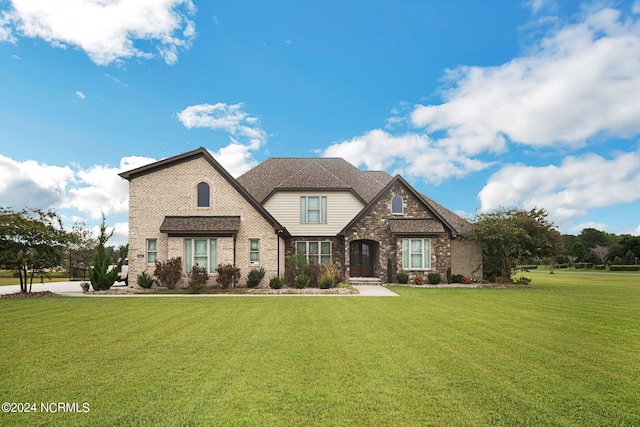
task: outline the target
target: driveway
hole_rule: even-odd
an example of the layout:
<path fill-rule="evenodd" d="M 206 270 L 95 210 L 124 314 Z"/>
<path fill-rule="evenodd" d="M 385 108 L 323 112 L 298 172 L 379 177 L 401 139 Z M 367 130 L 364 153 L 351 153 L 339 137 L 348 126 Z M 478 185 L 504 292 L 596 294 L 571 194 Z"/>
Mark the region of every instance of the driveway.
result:
<path fill-rule="evenodd" d="M 80 281 L 72 282 L 51 282 L 43 284 L 39 283 L 33 283 L 32 292 L 36 292 L 49 291 L 60 295 L 69 296 L 91 296 L 83 293 L 80 285 Z M 383 286 L 375 285 L 354 285 L 353 287 L 359 291 L 359 294 L 353 294 L 347 296 L 367 296 L 371 297 L 390 296 L 400 296 Z M 20 289 L 19 285 L 10 285 L 8 286 L 0 286 L 0 294 L 6 294 L 17 293 Z M 114 286 L 116 289 L 125 287 L 124 282 L 116 282 Z M 218 295 L 201 295 L 198 296 L 220 296 Z M 338 295 L 325 295 L 328 296 L 340 296 Z M 130 294 L 126 296 L 137 296 Z M 316 294 L 315 296 L 324 296 Z"/>

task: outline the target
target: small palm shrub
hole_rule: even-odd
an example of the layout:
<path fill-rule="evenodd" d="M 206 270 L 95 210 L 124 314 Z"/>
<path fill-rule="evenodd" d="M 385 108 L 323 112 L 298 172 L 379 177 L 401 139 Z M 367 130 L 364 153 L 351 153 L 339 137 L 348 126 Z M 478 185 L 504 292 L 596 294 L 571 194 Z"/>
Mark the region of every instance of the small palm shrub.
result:
<path fill-rule="evenodd" d="M 240 269 L 230 264 L 220 264 L 216 269 L 218 276 L 215 281 L 217 282 L 221 288 L 225 289 L 232 285 L 235 286 L 238 281 L 240 277 Z"/>
<path fill-rule="evenodd" d="M 309 285 L 310 279 L 306 274 L 300 274 L 294 278 L 294 285 L 296 288 L 301 289 L 305 288 Z"/>
<path fill-rule="evenodd" d="M 283 287 L 284 283 L 282 277 L 278 276 L 273 276 L 270 280 L 269 284 L 270 288 L 275 289 L 280 289 Z"/>
<path fill-rule="evenodd" d="M 199 293 L 201 289 L 205 286 L 209 278 L 207 268 L 194 265 L 192 270 L 189 274 L 188 286 L 192 293 Z"/>
<path fill-rule="evenodd" d="M 261 268 L 249 270 L 250 271 L 247 276 L 247 287 L 252 288 L 254 288 L 258 286 L 264 277 L 266 272 L 264 268 L 260 267 Z"/>
<path fill-rule="evenodd" d="M 427 279 L 428 283 L 432 285 L 440 284 L 441 282 L 441 276 L 439 273 L 435 272 L 430 272 L 429 274 L 428 272 Z"/>
<path fill-rule="evenodd" d="M 409 276 L 405 271 L 401 270 L 397 272 L 396 278 L 398 283 L 401 284 L 407 284 L 409 280 Z"/>
<path fill-rule="evenodd" d="M 137 284 L 141 287 L 145 289 L 147 289 L 151 288 L 154 282 L 154 278 L 146 273 L 146 271 L 143 271 L 142 273 L 137 276 Z"/>

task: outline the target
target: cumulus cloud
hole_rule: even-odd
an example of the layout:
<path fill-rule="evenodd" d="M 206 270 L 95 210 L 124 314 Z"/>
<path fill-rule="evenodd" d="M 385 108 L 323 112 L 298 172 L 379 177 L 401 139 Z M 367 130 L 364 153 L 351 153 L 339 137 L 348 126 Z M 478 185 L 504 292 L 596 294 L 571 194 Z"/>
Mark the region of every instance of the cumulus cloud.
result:
<path fill-rule="evenodd" d="M 83 92 L 79 91 L 76 91 L 75 93 L 78 98 L 81 99 L 85 99 L 86 97 L 86 96 Z"/>
<path fill-rule="evenodd" d="M 250 115 L 243 109 L 243 103 L 233 104 L 220 103 L 210 104 L 204 104 L 192 105 L 177 113 L 177 117 L 186 128 L 205 128 L 224 131 L 229 135 L 230 144 L 212 153 L 217 160 L 234 176 L 238 176 L 257 164 L 252 154 L 267 142 L 267 133 L 261 128 L 259 119 Z"/>
<path fill-rule="evenodd" d="M 461 156 L 456 147 L 445 148 L 439 145 L 426 134 L 408 133 L 395 136 L 384 130 L 375 129 L 364 134 L 343 142 L 331 145 L 321 155 L 328 157 L 343 157 L 360 166 L 364 166 L 371 170 L 385 170 L 409 176 L 420 177 L 428 182 L 437 184 L 446 179 L 453 177 L 460 177 L 472 172 L 481 170 L 489 166 L 489 163 Z"/>
<path fill-rule="evenodd" d="M 579 218 L 587 214 L 588 209 L 626 203 L 640 200 L 640 151 L 626 153 L 619 153 L 610 159 L 593 154 L 566 157 L 560 165 L 530 166 L 519 164 L 506 166 L 491 176 L 479 195 L 482 212 L 504 206 L 519 206 L 524 208 L 545 207 L 554 221 L 561 226 L 567 226 Z"/>
<path fill-rule="evenodd" d="M 411 116 L 413 124 L 429 132 L 444 131 L 448 145 L 455 145 L 470 155 L 489 150 L 503 150 L 506 138 L 515 143 L 537 146 L 548 146 L 560 143 L 571 146 L 583 145 L 588 139 L 603 133 L 615 136 L 626 137 L 640 132 L 640 22 L 622 20 L 620 10 L 605 9 L 592 12 L 581 22 L 563 28 L 550 34 L 528 54 L 497 67 L 462 67 L 447 73 L 454 86 L 444 92 L 445 103 L 435 105 L 418 105 Z"/>
<path fill-rule="evenodd" d="M 583 146 L 591 139 L 601 136 L 629 137 L 640 132 L 640 22 L 636 20 L 622 20 L 620 10 L 600 9 L 587 14 L 582 21 L 552 31 L 523 55 L 497 67 L 464 66 L 445 72 L 446 87 L 442 92 L 443 102 L 439 104 L 417 105 L 405 117 L 395 116 L 387 120 L 387 128 L 408 123 L 412 128 L 400 135 L 382 134 L 380 130 L 369 131 L 350 140 L 337 143 L 325 150 L 324 155 L 352 154 L 352 161 L 368 167 L 374 163 L 381 165 L 388 163 L 398 164 L 433 183 L 431 169 L 416 167 L 416 155 L 426 154 L 459 166 L 440 173 L 436 181 L 477 171 L 488 164 L 477 160 L 477 156 L 505 153 L 513 143 L 530 147 Z M 379 145 L 387 145 L 390 138 L 400 143 L 388 151 L 375 148 Z M 357 152 L 356 147 L 375 151 L 380 157 L 373 163 L 367 151 Z M 549 7 L 553 2 L 533 1 L 531 7 Z"/>
<path fill-rule="evenodd" d="M 66 188 L 69 182 L 73 180 L 74 173 L 68 166 L 62 167 L 49 165 L 30 160 L 23 162 L 19 162 L 4 156 L 0 155 L 0 174 L 3 178 L 0 182 L 0 203 L 5 206 L 9 206 L 18 209 L 29 207 L 47 209 L 54 207 L 64 200 Z"/>
<path fill-rule="evenodd" d="M 121 160 L 120 167 L 96 166 L 86 169 L 78 167 L 48 165 L 30 160 L 19 162 L 4 156 L 0 155 L 0 174 L 3 178 L 0 182 L 0 203 L 4 206 L 9 206 L 15 209 L 21 209 L 25 207 L 48 209 L 74 209 L 95 219 L 100 218 L 102 211 L 106 214 L 115 213 L 126 213 L 128 209 L 128 183 L 119 177 L 117 173 L 153 162 L 155 159 L 140 157 L 126 157 Z"/>
<path fill-rule="evenodd" d="M 196 35 L 195 23 L 189 18 L 195 14 L 196 8 L 191 0 L 148 0 L 126 1 L 78 0 L 11 0 L 8 8 L 0 13 L 0 41 L 17 42 L 17 36 L 43 39 L 53 46 L 63 48 L 70 46 L 82 49 L 97 65 L 107 65 L 130 57 L 149 58 L 160 55 L 168 65 L 177 62 L 179 49 L 189 49 Z M 151 44 L 156 48 L 156 53 L 143 50 L 135 44 L 140 41 Z"/>

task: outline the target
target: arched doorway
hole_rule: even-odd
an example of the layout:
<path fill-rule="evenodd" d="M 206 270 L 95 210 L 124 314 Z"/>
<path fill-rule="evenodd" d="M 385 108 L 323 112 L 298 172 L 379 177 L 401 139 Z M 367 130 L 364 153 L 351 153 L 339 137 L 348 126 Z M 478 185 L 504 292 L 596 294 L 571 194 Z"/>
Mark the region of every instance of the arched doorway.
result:
<path fill-rule="evenodd" d="M 358 240 L 350 243 L 350 257 L 349 255 L 350 262 L 349 277 L 373 277 L 377 250 L 377 242 L 366 240 Z"/>

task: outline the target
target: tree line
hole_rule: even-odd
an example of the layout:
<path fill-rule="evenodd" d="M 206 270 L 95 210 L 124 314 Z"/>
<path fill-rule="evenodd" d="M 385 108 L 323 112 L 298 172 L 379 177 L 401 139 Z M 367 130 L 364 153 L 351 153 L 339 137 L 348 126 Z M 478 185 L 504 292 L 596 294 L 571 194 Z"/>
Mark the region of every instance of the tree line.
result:
<path fill-rule="evenodd" d="M 0 205 L 0 268 L 14 271 L 18 274 L 21 292 L 31 292 L 34 277 L 42 280 L 46 277 L 50 277 L 50 271 L 64 267 L 71 275 L 73 271 L 87 271 L 94 290 L 108 289 L 115 281 L 118 270 L 127 254 L 128 246 L 117 247 L 105 245 L 114 232 L 107 233 L 106 221 L 103 214 L 99 237 L 95 238 L 83 222 L 76 222 L 70 229 L 65 229 L 61 216 L 53 210 L 46 210 L 27 208 L 17 211 Z M 110 265 L 117 266 L 110 269 Z"/>

